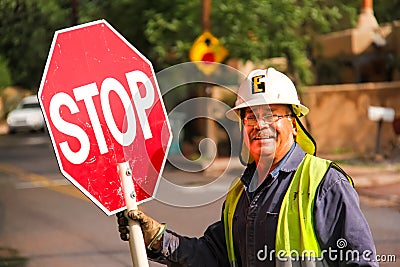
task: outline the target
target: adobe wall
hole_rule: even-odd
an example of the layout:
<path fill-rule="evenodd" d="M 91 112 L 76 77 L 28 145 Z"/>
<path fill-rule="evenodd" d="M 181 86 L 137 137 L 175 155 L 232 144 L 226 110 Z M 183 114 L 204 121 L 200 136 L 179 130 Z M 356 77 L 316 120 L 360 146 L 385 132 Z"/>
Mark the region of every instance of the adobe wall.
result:
<path fill-rule="evenodd" d="M 318 153 L 353 153 L 357 155 L 369 155 L 375 152 L 377 136 L 377 122 L 370 121 L 368 118 L 368 106 L 381 106 L 394 108 L 396 117 L 400 117 L 400 82 L 371 83 L 315 86 L 307 87 L 306 92 L 302 93 L 301 100 L 304 104 L 310 108 L 310 113 L 306 116 L 309 128 L 317 142 L 318 149 Z M 382 127 L 381 150 L 382 154 L 389 155 L 392 153 L 394 144 L 398 142 L 398 138 L 395 134 L 392 123 L 384 122 Z"/>

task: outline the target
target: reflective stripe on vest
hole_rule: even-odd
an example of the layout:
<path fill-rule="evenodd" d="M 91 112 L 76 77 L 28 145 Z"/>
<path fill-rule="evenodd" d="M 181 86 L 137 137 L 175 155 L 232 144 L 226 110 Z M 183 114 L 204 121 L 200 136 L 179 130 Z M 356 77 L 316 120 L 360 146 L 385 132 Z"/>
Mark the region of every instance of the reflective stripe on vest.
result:
<path fill-rule="evenodd" d="M 314 219 L 313 215 L 314 201 L 318 186 L 322 180 L 330 166 L 335 167 L 344 174 L 353 186 L 351 178 L 335 164 L 330 161 L 306 154 L 295 173 L 283 200 L 278 219 L 275 250 L 276 254 L 276 266 L 323 266 L 322 262 L 315 260 L 321 256 L 321 250 L 314 229 Z M 232 266 L 237 266 L 233 243 L 233 218 L 236 206 L 244 190 L 241 180 L 238 179 L 233 182 L 230 190 L 226 198 L 224 210 L 224 219 L 225 235 L 229 261 Z"/>
<path fill-rule="evenodd" d="M 228 255 L 229 262 L 232 267 L 236 267 L 237 263 L 234 251 L 233 236 L 233 228 L 232 226 L 233 222 L 233 218 L 237 204 L 244 190 L 241 180 L 238 178 L 233 182 L 229 191 L 226 198 L 224 210 L 223 215 L 224 213 L 224 227 L 226 243 Z"/>

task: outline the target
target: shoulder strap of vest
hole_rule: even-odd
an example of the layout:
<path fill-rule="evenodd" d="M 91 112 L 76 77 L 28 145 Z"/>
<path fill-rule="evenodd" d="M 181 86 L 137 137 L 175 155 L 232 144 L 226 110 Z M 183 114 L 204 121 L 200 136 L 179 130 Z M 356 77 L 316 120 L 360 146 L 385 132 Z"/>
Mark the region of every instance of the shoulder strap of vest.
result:
<path fill-rule="evenodd" d="M 354 187 L 355 187 L 354 181 L 352 179 L 339 165 L 334 162 L 332 162 L 331 166 L 336 169 L 344 175 L 345 175 L 345 176 L 348 180 L 350 184 Z"/>
<path fill-rule="evenodd" d="M 284 197 L 279 213 L 276 237 L 276 250 L 284 254 L 280 256 L 290 257 L 293 251 L 301 253 L 305 251 L 312 253 L 314 257 L 319 257 L 321 252 L 317 238 L 314 230 L 313 213 L 314 201 L 317 189 L 324 176 L 331 165 L 331 161 L 326 160 L 307 154 L 298 167 L 295 173 Z"/>
<path fill-rule="evenodd" d="M 244 187 L 239 177 L 237 179 L 232 183 L 226 198 L 223 214 L 224 216 L 224 225 L 226 245 L 228 254 L 228 258 L 230 263 L 232 267 L 237 265 L 236 259 L 234 251 L 233 236 L 233 218 L 237 204 L 244 190 Z"/>

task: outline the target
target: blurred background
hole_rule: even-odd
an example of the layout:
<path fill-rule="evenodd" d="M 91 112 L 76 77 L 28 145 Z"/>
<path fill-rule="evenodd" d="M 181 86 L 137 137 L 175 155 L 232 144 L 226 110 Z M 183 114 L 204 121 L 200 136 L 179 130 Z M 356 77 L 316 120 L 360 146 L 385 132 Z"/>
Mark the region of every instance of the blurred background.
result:
<path fill-rule="evenodd" d="M 392 0 L 375 2 L 371 0 L 325 1 L 310 0 L 304 1 L 232 1 L 228 4 L 220 0 L 184 1 L 159 1 L 155 4 L 147 1 L 48 0 L 44 1 L 2 0 L 0 6 L 1 17 L 0 26 L 0 117 L 2 132 L 7 131 L 4 122 L 9 112 L 14 109 L 25 95 L 37 93 L 52 39 L 56 30 L 99 19 L 105 19 L 152 62 L 156 72 L 179 63 L 190 61 L 189 52 L 197 38 L 205 31 L 210 31 L 229 52 L 220 61 L 247 75 L 252 68 L 272 66 L 289 75 L 297 85 L 303 102 L 312 110 L 305 123 L 318 143 L 320 153 L 354 153 L 361 155 L 381 154 L 385 157 L 391 157 L 399 145 L 398 136 L 400 132 L 398 119 L 399 115 L 400 47 L 400 2 Z M 225 150 L 227 137 L 218 125 L 206 124 L 205 120 L 200 119 L 186 124 L 180 140 L 184 153 L 190 157 L 196 157 L 198 142 L 206 136 L 213 138 L 219 147 L 218 156 L 228 156 L 230 151 Z M 163 97 L 168 111 L 187 99 L 203 96 L 219 99 L 232 106 L 236 96 L 221 88 L 215 88 L 202 84 L 191 84 L 182 86 Z M 378 118 L 371 120 L 368 116 L 369 106 L 374 106 L 393 109 L 394 117 L 382 124 L 378 143 Z M 233 79 L 229 82 L 233 88 L 241 81 Z M 350 127 L 357 122 L 357 132 Z M 209 127 L 216 128 L 211 133 L 206 131 Z"/>
<path fill-rule="evenodd" d="M 151 61 L 156 73 L 175 65 L 193 60 L 193 56 L 207 61 L 223 63 L 246 75 L 254 68 L 266 68 L 271 66 L 287 74 L 296 84 L 302 102 L 311 109 L 304 123 L 317 142 L 319 155 L 338 161 L 355 180 L 363 209 L 371 226 L 379 253 L 400 257 L 400 140 L 400 2 L 396 0 L 375 1 L 369 0 L 249 0 L 245 1 L 199 0 L 195 1 L 173 0 L 142 1 L 136 0 L 103 1 L 98 0 L 0 0 L 0 266 L 130 266 L 129 252 L 126 244 L 119 240 L 115 220 L 102 214 L 60 174 L 47 132 L 41 119 L 33 109 L 39 107 L 26 96 L 37 94 L 51 44 L 55 31 L 104 18 L 144 55 Z M 228 136 L 227 130 L 214 120 L 202 118 L 186 122 L 184 113 L 175 112 L 170 118 L 171 124 L 182 130 L 175 133 L 169 157 L 173 158 L 180 152 L 195 164 L 202 164 L 202 160 L 208 159 L 207 150 L 200 152 L 200 142 L 206 138 L 213 140 L 216 148 L 216 157 L 210 169 L 197 173 L 183 173 L 167 164 L 164 177 L 176 184 L 184 186 L 196 186 L 211 183 L 226 167 L 226 159 L 238 153 L 235 144 L 241 136 Z M 173 207 L 154 200 L 142 206 L 155 217 L 167 221 L 171 227 L 186 235 L 201 235 L 207 225 L 218 219 L 222 199 L 206 206 L 189 209 Z M 202 83 L 182 85 L 162 95 L 168 112 L 187 100 L 199 97 L 212 98 L 232 106 L 236 97 L 234 93 L 240 81 L 237 76 L 226 80 L 224 86 Z M 208 78 L 221 75 L 221 69 L 199 69 Z M 237 164 L 227 173 L 233 177 L 240 174 L 242 167 Z M 234 123 L 223 121 L 228 130 L 238 128 Z M 392 262 L 384 262 L 383 266 L 399 266 Z M 216 39 L 205 36 L 204 32 L 210 32 Z"/>

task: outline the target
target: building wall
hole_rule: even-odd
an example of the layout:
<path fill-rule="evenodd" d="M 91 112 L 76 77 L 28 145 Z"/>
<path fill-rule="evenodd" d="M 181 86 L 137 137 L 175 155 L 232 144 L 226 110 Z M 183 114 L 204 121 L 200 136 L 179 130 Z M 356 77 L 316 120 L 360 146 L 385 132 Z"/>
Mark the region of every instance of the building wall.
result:
<path fill-rule="evenodd" d="M 376 148 L 378 123 L 368 119 L 368 106 L 377 106 L 394 108 L 396 117 L 400 117 L 400 82 L 383 82 L 381 83 L 372 83 L 314 86 L 308 87 L 301 96 L 303 103 L 310 108 L 310 112 L 306 119 L 305 123 L 311 132 L 317 143 L 319 153 L 353 153 L 357 155 L 369 155 L 374 153 Z M 397 143 L 399 138 L 395 134 L 392 123 L 384 122 L 382 127 L 382 131 L 380 151 L 385 155 L 391 155 L 394 147 Z"/>

